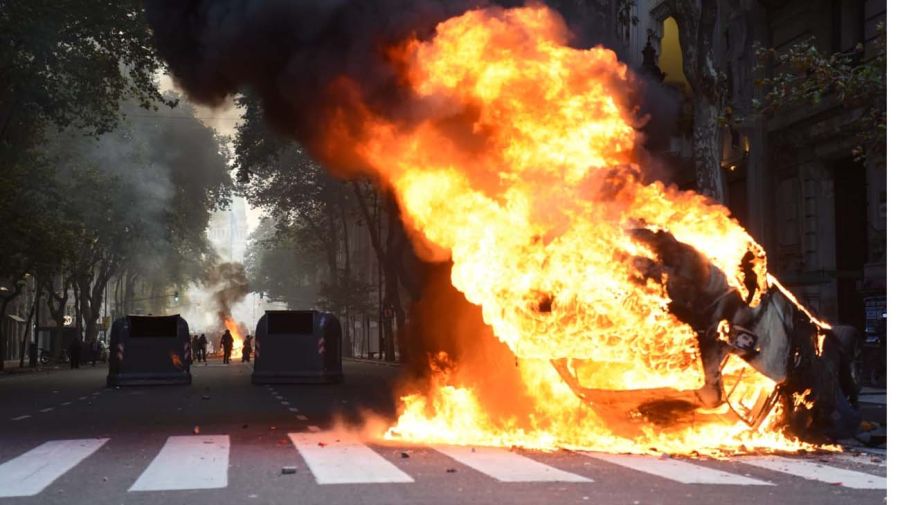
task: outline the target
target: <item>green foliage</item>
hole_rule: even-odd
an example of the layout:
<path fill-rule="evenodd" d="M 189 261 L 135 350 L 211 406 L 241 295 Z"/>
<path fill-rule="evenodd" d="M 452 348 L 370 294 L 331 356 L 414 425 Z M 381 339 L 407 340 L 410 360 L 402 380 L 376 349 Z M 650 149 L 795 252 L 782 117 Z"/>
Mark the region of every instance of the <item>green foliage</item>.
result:
<path fill-rule="evenodd" d="M 872 46 L 872 54 L 866 59 L 864 48 L 860 43 L 852 52 L 827 55 L 819 51 L 813 39 L 803 41 L 782 52 L 771 49 L 757 48 L 758 71 L 764 72 L 766 65 L 774 70 L 756 83 L 766 91 L 762 99 L 754 101 L 754 109 L 769 116 L 788 107 L 816 105 L 827 99 L 835 100 L 847 109 L 858 111 L 847 128 L 857 137 L 859 144 L 853 153 L 858 157 L 881 157 L 885 154 L 887 121 L 886 96 L 886 30 L 883 24 L 878 26 L 878 35 Z"/>
<path fill-rule="evenodd" d="M 44 149 L 55 166 L 55 182 L 66 196 L 63 201 L 77 239 L 75 265 L 79 268 L 89 268 L 98 261 L 106 262 L 119 272 L 125 269 L 159 283 L 181 285 L 200 276 L 213 256 L 205 237 L 205 230 L 212 210 L 223 205 L 231 189 L 226 153 L 221 139 L 194 117 L 191 107 L 181 106 L 164 114 L 138 114 L 137 104 L 125 107 L 128 112 L 125 121 L 112 131 L 96 137 L 84 136 L 71 128 L 47 138 Z"/>
<path fill-rule="evenodd" d="M 252 290 L 265 295 L 271 300 L 286 303 L 290 308 L 304 309 L 316 306 L 320 284 L 322 283 L 319 255 L 315 250 L 304 252 L 303 244 L 296 243 L 293 235 L 279 231 L 271 218 L 264 218 L 250 237 L 247 253 L 244 261 Z"/>
<path fill-rule="evenodd" d="M 0 259 L 0 284 L 9 287 L 22 280 L 26 273 L 32 274 L 54 270 L 60 259 L 65 256 L 73 241 L 71 221 L 61 200 L 64 193 L 58 186 L 45 182 L 53 178 L 51 167 L 41 164 L 29 166 L 15 164 L 5 169 L 0 181 L 0 229 L 4 238 Z"/>
<path fill-rule="evenodd" d="M 347 310 L 368 310 L 373 291 L 371 285 L 358 279 L 351 270 L 356 267 L 345 256 L 340 260 L 346 246 L 344 232 L 350 222 L 359 219 L 352 193 L 348 184 L 335 178 L 300 146 L 280 136 L 269 128 L 263 119 L 261 104 L 252 95 L 239 99 L 245 113 L 235 143 L 235 159 L 243 194 L 252 205 L 264 209 L 272 218 L 270 235 L 266 238 L 256 236 L 251 253 L 251 283 L 255 280 L 258 289 L 264 289 L 272 298 L 290 302 L 289 298 L 309 300 L 309 280 L 313 279 L 318 305 L 336 312 Z M 296 264 L 290 268 L 275 264 L 276 261 L 288 261 L 292 255 Z M 284 284 L 287 279 L 299 283 L 292 287 Z M 307 269 L 313 269 L 315 274 L 310 275 Z"/>
<path fill-rule="evenodd" d="M 4 34 L 0 46 L 0 66 L 3 76 L 0 86 L 0 109 L 4 123 L 1 127 L 48 122 L 60 127 L 72 126 L 100 133 L 111 131 L 120 117 L 119 103 L 126 97 L 134 98 L 143 108 L 151 108 L 160 103 L 174 104 L 171 99 L 164 99 L 156 86 L 156 76 L 163 66 L 152 47 L 151 34 L 144 18 L 142 1 L 138 0 L 7 0 L 0 4 L 0 33 Z"/>

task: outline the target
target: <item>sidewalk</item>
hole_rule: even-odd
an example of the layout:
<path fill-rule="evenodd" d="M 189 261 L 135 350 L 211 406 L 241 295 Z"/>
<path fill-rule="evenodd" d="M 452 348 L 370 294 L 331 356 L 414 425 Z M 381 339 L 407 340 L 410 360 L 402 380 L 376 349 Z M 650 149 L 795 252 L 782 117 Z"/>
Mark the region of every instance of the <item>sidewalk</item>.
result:
<path fill-rule="evenodd" d="M 859 395 L 859 402 L 863 403 L 883 405 L 887 405 L 887 390 L 878 388 L 863 387 Z"/>
<path fill-rule="evenodd" d="M 28 366 L 28 360 L 25 361 L 25 367 L 19 368 L 19 360 L 8 360 L 4 362 L 4 367 L 3 371 L 0 371 L 0 377 L 6 376 L 28 374 L 47 372 L 56 371 L 69 368 L 67 363 L 53 363 L 32 368 Z"/>
<path fill-rule="evenodd" d="M 391 362 L 383 360 L 372 358 L 368 358 L 346 357 L 346 356 L 341 358 L 345 361 L 347 361 L 385 366 L 392 367 L 400 367 L 402 364 L 402 362 L 396 361 Z"/>

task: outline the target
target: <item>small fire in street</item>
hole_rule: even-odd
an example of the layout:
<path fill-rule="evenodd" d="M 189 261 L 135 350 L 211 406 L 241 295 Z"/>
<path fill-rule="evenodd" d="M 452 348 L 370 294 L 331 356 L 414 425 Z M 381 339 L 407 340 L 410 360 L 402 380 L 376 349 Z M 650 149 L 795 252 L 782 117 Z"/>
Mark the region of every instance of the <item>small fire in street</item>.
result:
<path fill-rule="evenodd" d="M 239 360 L 241 359 L 243 343 L 247 336 L 247 332 L 244 326 L 239 324 L 230 316 L 225 316 L 223 323 L 226 329 L 229 330 L 233 338 L 233 344 L 231 352 L 231 359 L 235 359 Z"/>

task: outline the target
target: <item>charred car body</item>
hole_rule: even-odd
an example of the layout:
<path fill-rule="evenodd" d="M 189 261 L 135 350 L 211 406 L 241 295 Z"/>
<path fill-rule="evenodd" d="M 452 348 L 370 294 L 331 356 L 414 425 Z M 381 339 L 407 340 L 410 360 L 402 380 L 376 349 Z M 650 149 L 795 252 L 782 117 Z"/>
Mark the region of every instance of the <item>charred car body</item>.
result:
<path fill-rule="evenodd" d="M 670 298 L 669 311 L 692 328 L 697 335 L 703 374 L 703 387 L 691 390 L 664 388 L 640 390 L 607 390 L 586 388 L 578 379 L 579 362 L 575 360 L 555 360 L 553 364 L 567 384 L 585 401 L 607 415 L 617 410 L 625 418 L 639 417 L 658 424 L 671 425 L 693 422 L 705 416 L 735 416 L 752 428 L 758 427 L 778 404 L 786 412 L 784 418 L 793 433 L 811 441 L 849 437 L 857 430 L 860 419 L 854 408 L 859 388 L 851 367 L 854 350 L 858 345 L 859 333 L 851 327 L 829 325 L 818 320 L 804 308 L 770 275 L 764 281 L 768 287 L 753 307 L 747 302 L 763 285 L 753 272 L 750 252 L 745 258 L 744 278 L 749 296 L 745 297 L 728 283 L 724 274 L 695 249 L 678 241 L 668 232 L 638 229 L 631 233 L 656 253 L 656 258 L 638 258 L 635 265 L 642 283 L 651 280 L 663 283 Z M 725 377 L 722 370 L 731 359 L 742 360 L 776 385 L 770 389 L 742 387 L 743 375 Z"/>

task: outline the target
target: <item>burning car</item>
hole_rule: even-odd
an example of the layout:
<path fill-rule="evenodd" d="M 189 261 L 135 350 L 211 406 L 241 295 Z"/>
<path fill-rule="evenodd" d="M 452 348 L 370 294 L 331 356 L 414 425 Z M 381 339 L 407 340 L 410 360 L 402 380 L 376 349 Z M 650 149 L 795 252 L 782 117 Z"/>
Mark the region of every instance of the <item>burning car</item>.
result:
<path fill-rule="evenodd" d="M 757 306 L 750 306 L 738 290 L 728 285 L 724 274 L 695 249 L 678 241 L 668 232 L 639 229 L 632 233 L 655 252 L 657 259 L 639 258 L 636 262 L 642 278 L 664 282 L 671 298 L 669 310 L 691 326 L 697 334 L 704 383 L 699 388 L 683 390 L 668 388 L 625 390 L 591 389 L 579 381 L 579 374 L 590 374 L 591 368 L 608 364 L 567 359 L 554 360 L 554 366 L 572 390 L 596 409 L 661 424 L 693 423 L 704 417 L 730 417 L 756 430 L 779 404 L 795 431 L 812 440 L 821 440 L 827 436 L 849 436 L 859 422 L 858 416 L 846 408 L 858 389 L 850 368 L 851 357 L 845 329 L 835 329 L 814 317 L 771 275 L 762 282 L 754 276 L 750 263 L 752 255 L 746 257 L 745 274 L 747 292 L 752 299 L 756 291 L 765 289 Z"/>

